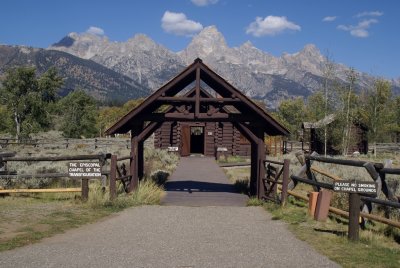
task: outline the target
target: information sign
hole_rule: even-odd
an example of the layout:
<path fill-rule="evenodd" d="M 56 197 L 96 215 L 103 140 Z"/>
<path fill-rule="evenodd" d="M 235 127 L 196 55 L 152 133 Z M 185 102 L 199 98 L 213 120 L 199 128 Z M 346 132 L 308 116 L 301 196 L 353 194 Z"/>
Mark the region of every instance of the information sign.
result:
<path fill-rule="evenodd" d="M 68 164 L 68 171 L 69 177 L 78 177 L 82 178 L 87 177 L 85 178 L 101 177 L 101 166 L 99 162 L 71 162 L 69 163 Z"/>

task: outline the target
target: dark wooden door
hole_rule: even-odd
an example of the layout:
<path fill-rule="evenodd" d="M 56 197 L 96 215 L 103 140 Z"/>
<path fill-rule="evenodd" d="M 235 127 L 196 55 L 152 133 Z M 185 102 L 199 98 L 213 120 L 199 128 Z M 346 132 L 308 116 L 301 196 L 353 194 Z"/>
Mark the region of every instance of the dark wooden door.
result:
<path fill-rule="evenodd" d="M 188 156 L 190 153 L 190 126 L 188 125 L 181 125 L 181 156 Z"/>

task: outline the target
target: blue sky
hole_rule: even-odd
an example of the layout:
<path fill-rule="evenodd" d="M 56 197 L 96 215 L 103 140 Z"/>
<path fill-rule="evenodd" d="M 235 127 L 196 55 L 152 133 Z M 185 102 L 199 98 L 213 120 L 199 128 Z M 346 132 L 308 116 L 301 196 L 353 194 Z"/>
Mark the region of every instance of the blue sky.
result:
<path fill-rule="evenodd" d="M 225 37 L 229 46 L 238 46 L 249 40 L 258 48 L 277 56 L 285 52 L 292 53 L 299 51 L 308 43 L 315 44 L 323 54 L 329 54 L 333 60 L 372 74 L 389 78 L 400 78 L 400 36 L 399 32 L 400 20 L 400 1 L 392 0 L 375 1 L 367 0 L 279 0 L 274 1 L 262 0 L 155 0 L 137 1 L 119 0 L 109 1 L 101 0 L 93 1 L 7 0 L 2 0 L 1 5 L 0 28 L 0 44 L 26 45 L 37 47 L 46 47 L 59 40 L 70 32 L 85 32 L 90 28 L 99 34 L 103 33 L 114 41 L 124 41 L 138 33 L 144 33 L 159 43 L 174 51 L 179 51 L 189 44 L 192 36 L 204 27 L 215 25 Z"/>

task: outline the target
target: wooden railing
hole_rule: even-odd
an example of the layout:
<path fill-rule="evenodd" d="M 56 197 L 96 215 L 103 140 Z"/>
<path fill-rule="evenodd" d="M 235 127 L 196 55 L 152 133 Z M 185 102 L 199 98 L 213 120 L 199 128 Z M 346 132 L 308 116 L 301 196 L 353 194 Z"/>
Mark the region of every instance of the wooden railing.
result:
<path fill-rule="evenodd" d="M 31 174 L 19 174 L 15 171 L 10 171 L 7 167 L 9 162 L 30 162 L 28 163 L 44 161 L 70 161 L 93 160 L 99 160 L 102 167 L 106 165 L 106 161 L 110 159 L 110 169 L 106 170 L 102 169 L 101 175 L 105 177 L 105 179 L 109 179 L 110 200 L 114 200 L 117 196 L 117 187 L 116 182 L 119 181 L 122 185 L 125 192 L 129 192 L 131 190 L 132 170 L 131 165 L 133 158 L 132 156 L 119 157 L 116 155 L 107 154 L 89 155 L 59 156 L 52 156 L 32 157 L 30 156 L 16 157 L 14 153 L 0 153 L 0 179 L 20 179 L 43 178 L 67 178 L 69 174 L 67 173 L 53 173 Z M 81 188 L 69 188 L 47 189 L 6 189 L 0 190 L 0 194 L 21 193 L 55 192 L 81 192 L 82 200 L 87 200 L 89 192 L 89 179 L 85 178 L 81 178 Z M 130 163 L 124 163 L 127 159 Z M 71 179 L 80 179 L 75 177 Z M 122 163 L 119 166 L 118 163 Z"/>
<path fill-rule="evenodd" d="M 0 153 L 0 179 L 21 179 L 44 178 L 64 178 L 68 177 L 68 173 L 54 173 L 32 174 L 19 174 L 15 171 L 8 170 L 8 162 L 25 162 L 30 163 L 34 162 L 51 161 L 70 161 L 93 160 L 98 160 L 103 167 L 106 163 L 107 159 L 111 159 L 111 154 L 84 155 L 64 156 L 51 156 L 33 157 L 29 156 L 17 157 L 16 158 L 15 153 Z M 89 180 L 86 178 L 72 178 L 81 180 L 81 188 L 69 188 L 47 189 L 4 189 L 0 190 L 0 194 L 21 193 L 28 193 L 51 192 L 81 192 L 82 200 L 87 200 L 89 192 Z M 109 172 L 103 170 L 101 175 L 107 177 L 109 174 Z"/>
<path fill-rule="evenodd" d="M 7 148 L 11 146 L 29 146 L 41 148 L 53 148 L 51 149 L 60 148 L 70 148 L 73 146 L 86 146 L 95 149 L 101 148 L 105 148 L 111 146 L 115 146 L 123 148 L 130 149 L 131 144 L 130 139 L 122 138 L 102 138 L 80 139 L 67 139 L 69 138 L 61 139 L 24 139 L 4 138 L 0 138 L 0 148 Z"/>
<path fill-rule="evenodd" d="M 388 164 L 376 163 L 358 160 L 350 160 L 322 157 L 313 152 L 313 154 L 304 156 L 297 154 L 299 161 L 303 166 L 297 174 L 290 176 L 291 181 L 288 186 L 288 194 L 292 195 L 298 198 L 308 201 L 308 198 L 295 193 L 293 190 L 296 186 L 298 182 L 305 183 L 313 186 L 314 190 L 318 192 L 321 188 L 333 190 L 333 183 L 318 182 L 314 172 L 330 178 L 335 181 L 343 179 L 339 177 L 321 169 L 321 168 L 312 167 L 313 162 L 319 162 L 365 168 L 373 181 L 377 183 L 378 187 L 378 197 L 381 190 L 388 200 L 380 199 L 359 194 L 359 198 L 350 199 L 349 212 L 332 207 L 328 207 L 330 212 L 349 218 L 349 239 L 358 238 L 359 224 L 364 225 L 365 219 L 359 223 L 359 217 L 384 223 L 395 227 L 400 228 L 400 222 L 376 215 L 371 214 L 372 210 L 372 203 L 378 204 L 385 207 L 400 208 L 400 199 L 393 194 L 386 182 L 386 174 L 393 174 L 400 175 L 400 169 L 388 168 Z M 360 207 L 354 200 L 360 199 L 363 203 L 362 209 L 360 213 Z"/>
<path fill-rule="evenodd" d="M 280 202 L 283 207 L 286 204 L 288 192 L 287 194 L 287 188 L 289 181 L 289 172 L 290 160 L 285 158 L 283 162 L 268 160 L 264 160 L 265 173 L 265 177 L 263 180 L 264 194 L 265 195 L 261 198 L 276 202 Z M 280 198 L 278 195 L 278 185 L 282 185 Z"/>
<path fill-rule="evenodd" d="M 114 200 L 117 196 L 117 192 L 116 181 L 120 181 L 122 184 L 125 192 L 129 191 L 129 185 L 132 179 L 131 169 L 129 167 L 129 173 L 127 170 L 125 163 L 122 163 L 122 165 L 118 166 L 118 162 L 120 162 L 126 160 L 130 160 L 131 163 L 133 159 L 133 157 L 131 156 L 127 156 L 118 158 L 117 155 L 112 155 L 111 157 L 110 174 L 110 200 Z"/>

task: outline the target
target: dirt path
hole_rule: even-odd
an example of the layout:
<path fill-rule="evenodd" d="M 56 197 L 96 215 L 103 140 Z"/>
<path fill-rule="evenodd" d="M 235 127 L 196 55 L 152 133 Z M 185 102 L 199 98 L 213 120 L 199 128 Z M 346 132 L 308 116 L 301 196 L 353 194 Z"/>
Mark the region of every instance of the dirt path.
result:
<path fill-rule="evenodd" d="M 128 209 L 116 216 L 97 223 L 88 225 L 44 240 L 40 243 L 13 250 L 0 253 L 0 267 L 135 267 L 297 267 L 337 267 L 337 265 L 314 251 L 307 244 L 296 239 L 286 228 L 285 224 L 271 220 L 270 216 L 260 207 L 193 207 L 171 206 L 145 206 Z"/>
<path fill-rule="evenodd" d="M 246 195 L 236 193 L 234 186 L 230 183 L 222 169 L 217 164 L 213 158 L 205 157 L 195 156 L 193 157 L 184 157 L 180 159 L 180 162 L 174 173 L 170 177 L 166 185 L 167 194 L 163 202 L 164 205 L 197 206 L 245 206 L 248 199 Z"/>

